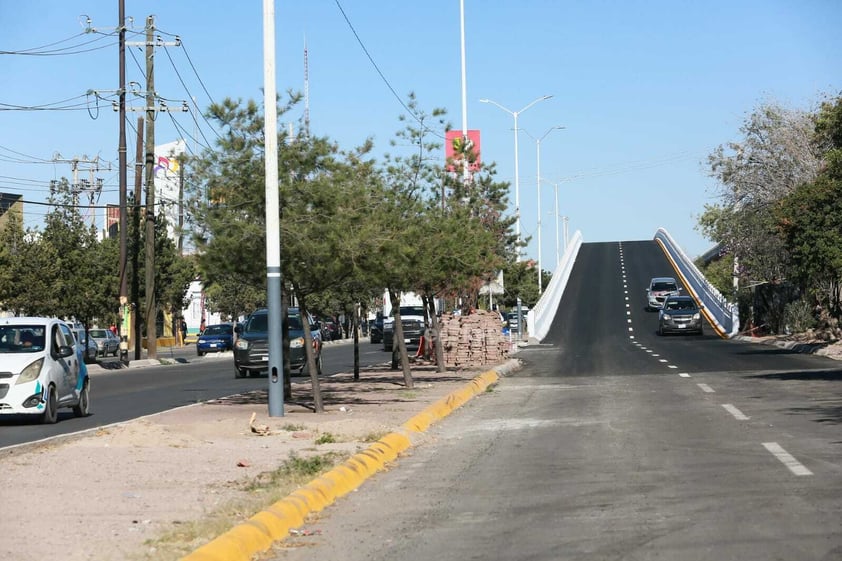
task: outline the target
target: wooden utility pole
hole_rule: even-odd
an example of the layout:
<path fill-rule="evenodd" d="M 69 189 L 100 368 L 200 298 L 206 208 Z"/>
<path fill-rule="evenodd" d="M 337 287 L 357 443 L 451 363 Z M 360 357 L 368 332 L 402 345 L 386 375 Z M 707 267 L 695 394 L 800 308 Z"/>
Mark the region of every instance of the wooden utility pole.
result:
<path fill-rule="evenodd" d="M 147 358 L 153 359 L 157 358 L 157 305 L 155 295 L 155 219 L 154 151 L 155 145 L 154 123 L 155 117 L 154 61 L 154 16 L 148 16 L 146 26 L 146 106 L 145 153 L 146 202 L 145 229 L 146 238 L 145 243 L 146 252 L 145 261 L 145 288 L 146 304 L 145 308 L 147 347 Z"/>
<path fill-rule="evenodd" d="M 142 352 L 141 337 L 141 317 L 139 313 L 139 256 L 140 234 L 141 198 L 143 179 L 144 156 L 143 137 L 144 122 L 143 117 L 138 117 L 137 124 L 136 156 L 135 165 L 135 185 L 132 218 L 132 231 L 134 237 L 132 241 L 132 276 L 131 293 L 132 321 L 130 339 L 134 348 L 135 361 L 141 359 Z"/>
<path fill-rule="evenodd" d="M 125 16 L 125 0 L 119 0 L 119 144 L 118 148 L 119 166 L 119 244 L 120 248 L 119 265 L 119 290 L 120 320 L 118 327 L 121 344 L 120 356 L 123 361 L 128 361 L 128 342 L 126 338 L 130 332 L 130 312 L 135 312 L 128 307 L 127 272 L 127 155 L 126 128 L 126 81 L 125 58 L 126 41 Z"/>

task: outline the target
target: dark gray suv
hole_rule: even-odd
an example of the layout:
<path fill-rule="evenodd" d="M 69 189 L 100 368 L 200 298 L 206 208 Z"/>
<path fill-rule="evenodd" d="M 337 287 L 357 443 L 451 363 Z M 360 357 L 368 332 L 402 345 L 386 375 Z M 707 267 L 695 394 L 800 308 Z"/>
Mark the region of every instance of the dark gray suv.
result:
<path fill-rule="evenodd" d="M 263 308 L 252 312 L 237 330 L 237 340 L 234 347 L 235 377 L 239 378 L 268 373 L 269 350 L 268 333 L 268 309 Z M 292 375 L 309 375 L 306 366 L 306 354 L 304 344 L 304 333 L 301 315 L 298 308 L 290 307 L 288 311 L 287 321 L 289 329 L 290 348 L 289 355 Z M 322 365 L 322 342 L 320 332 L 313 318 L 308 315 L 316 360 L 317 373 L 321 375 Z"/>

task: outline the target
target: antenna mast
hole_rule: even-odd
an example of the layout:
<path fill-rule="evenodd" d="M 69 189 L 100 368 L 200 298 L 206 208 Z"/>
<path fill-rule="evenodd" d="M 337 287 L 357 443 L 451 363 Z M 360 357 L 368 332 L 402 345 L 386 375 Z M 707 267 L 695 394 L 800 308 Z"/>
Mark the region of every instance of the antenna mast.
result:
<path fill-rule="evenodd" d="M 306 44 L 306 35 L 304 41 L 304 100 L 305 104 L 304 113 L 304 124 L 305 134 L 308 138 L 310 130 L 309 106 L 309 80 L 308 57 L 308 52 Z"/>

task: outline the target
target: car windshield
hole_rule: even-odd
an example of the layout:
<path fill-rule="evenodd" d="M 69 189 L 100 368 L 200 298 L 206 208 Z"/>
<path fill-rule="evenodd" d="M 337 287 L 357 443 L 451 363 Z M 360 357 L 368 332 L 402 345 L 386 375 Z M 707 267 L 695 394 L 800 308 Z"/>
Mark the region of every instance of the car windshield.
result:
<path fill-rule="evenodd" d="M 250 316 L 246 324 L 245 329 L 246 332 L 268 332 L 268 314 L 256 314 L 251 316 Z"/>
<path fill-rule="evenodd" d="M 655 282 L 653 286 L 652 290 L 657 291 L 676 291 L 676 284 L 671 282 Z"/>
<path fill-rule="evenodd" d="M 424 306 L 400 306 L 400 312 L 401 316 L 424 316 Z"/>
<path fill-rule="evenodd" d="M 256 314 L 251 316 L 246 324 L 245 329 L 246 332 L 268 332 L 268 314 L 262 314 Z M 288 317 L 288 326 L 290 330 L 303 330 L 300 317 L 299 315 L 294 315 L 290 314 Z M 207 334 L 207 328 L 205 332 Z"/>
<path fill-rule="evenodd" d="M 45 330 L 44 326 L 38 325 L 9 325 L 0 327 L 0 353 L 23 353 L 43 351 L 45 343 Z"/>
<path fill-rule="evenodd" d="M 668 300 L 665 304 L 665 308 L 668 310 L 693 310 L 697 308 L 694 301 L 690 299 L 675 299 L 673 300 Z"/>
<path fill-rule="evenodd" d="M 288 326 L 290 330 L 296 330 L 303 331 L 303 327 L 300 315 L 288 315 Z"/>
<path fill-rule="evenodd" d="M 94 338 L 106 338 L 107 334 L 105 329 L 93 329 L 89 331 L 90 336 Z"/>
<path fill-rule="evenodd" d="M 207 327 L 203 333 L 203 335 L 225 335 L 231 333 L 231 327 L 224 325 L 212 325 Z"/>

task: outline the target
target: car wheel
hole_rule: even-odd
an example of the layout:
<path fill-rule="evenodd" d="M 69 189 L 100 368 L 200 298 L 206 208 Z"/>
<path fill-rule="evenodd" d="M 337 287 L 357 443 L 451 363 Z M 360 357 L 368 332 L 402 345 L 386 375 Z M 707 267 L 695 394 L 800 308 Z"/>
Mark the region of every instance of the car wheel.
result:
<path fill-rule="evenodd" d="M 659 326 L 658 331 L 659 332 L 657 332 L 659 336 L 664 336 L 665 333 L 662 326 Z"/>
<path fill-rule="evenodd" d="M 316 358 L 317 376 L 321 376 L 322 375 L 323 363 L 321 353 L 318 354 L 320 355 Z"/>
<path fill-rule="evenodd" d="M 197 348 L 197 356 L 204 356 L 205 353 L 198 349 L 198 346 Z"/>
<path fill-rule="evenodd" d="M 45 408 L 40 418 L 41 424 L 53 424 L 57 422 L 58 414 L 58 402 L 54 386 L 49 386 L 47 389 L 48 394 L 46 399 Z"/>
<path fill-rule="evenodd" d="M 89 393 L 90 391 L 89 387 L 90 381 L 86 380 L 80 394 L 78 404 L 73 407 L 73 412 L 76 417 L 87 417 L 90 413 L 90 397 Z"/>
<path fill-rule="evenodd" d="M 235 368 L 235 378 L 244 378 L 247 376 L 247 372 L 245 369 Z"/>

